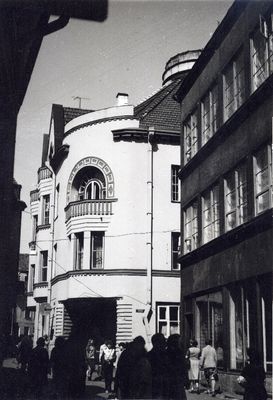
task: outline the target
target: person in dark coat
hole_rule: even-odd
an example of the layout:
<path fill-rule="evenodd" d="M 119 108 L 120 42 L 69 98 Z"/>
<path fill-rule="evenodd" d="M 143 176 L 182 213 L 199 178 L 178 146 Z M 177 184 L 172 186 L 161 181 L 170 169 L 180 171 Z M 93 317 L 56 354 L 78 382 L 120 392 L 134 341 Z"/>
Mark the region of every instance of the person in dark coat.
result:
<path fill-rule="evenodd" d="M 152 336 L 152 343 L 153 347 L 151 351 L 148 352 L 147 356 L 151 366 L 152 378 L 152 399 L 166 399 L 167 397 L 168 370 L 166 348 L 166 339 L 162 333 L 157 333 Z"/>
<path fill-rule="evenodd" d="M 60 336 L 56 338 L 54 347 L 52 350 L 50 360 L 50 365 L 52 370 L 52 374 L 55 396 L 59 399 L 63 399 L 67 395 L 68 379 L 67 354 L 66 356 L 66 341 L 64 337 Z"/>
<path fill-rule="evenodd" d="M 248 363 L 244 368 L 241 373 L 241 375 L 244 379 L 243 383 L 241 383 L 245 390 L 244 396 L 244 400 L 267 400 L 267 393 L 264 385 L 265 377 L 266 377 L 264 368 L 263 367 L 258 352 L 252 348 L 247 348 L 247 354 L 249 359 Z"/>
<path fill-rule="evenodd" d="M 48 353 L 44 346 L 45 346 L 45 342 L 44 338 L 40 337 L 37 341 L 37 346 L 31 351 L 28 363 L 28 373 L 30 381 L 30 392 L 34 397 L 36 399 L 40 398 L 42 395 L 44 387 L 47 385 L 47 375 L 49 371 L 49 360 Z"/>
<path fill-rule="evenodd" d="M 152 393 L 152 384 L 151 367 L 147 357 L 147 353 L 145 349 L 145 341 L 143 337 L 137 336 L 131 344 L 130 342 L 121 355 L 118 363 L 116 376 L 118 391 L 118 395 L 120 399 L 151 399 Z"/>
<path fill-rule="evenodd" d="M 33 346 L 32 337 L 27 335 L 28 336 L 23 336 L 17 346 L 18 350 L 17 356 L 17 360 L 20 365 L 21 371 L 26 372 L 31 353 Z"/>
<path fill-rule="evenodd" d="M 85 351 L 85 345 L 81 339 L 80 332 L 72 330 L 68 339 L 66 343 L 66 356 L 68 375 L 68 395 L 71 399 L 80 398 L 84 397 L 85 387 L 86 372 Z"/>
<path fill-rule="evenodd" d="M 188 380 L 187 376 L 188 372 L 185 361 L 185 356 L 184 352 L 181 348 L 181 339 L 179 334 L 174 334 L 169 336 L 167 340 L 167 357 L 168 379 L 168 400 L 186 400 L 185 386 Z"/>

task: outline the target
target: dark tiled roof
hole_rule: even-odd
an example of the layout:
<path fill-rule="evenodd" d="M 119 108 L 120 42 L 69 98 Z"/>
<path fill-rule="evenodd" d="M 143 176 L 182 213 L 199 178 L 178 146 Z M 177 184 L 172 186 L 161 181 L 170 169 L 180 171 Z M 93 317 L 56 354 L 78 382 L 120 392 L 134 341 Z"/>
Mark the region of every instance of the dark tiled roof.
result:
<path fill-rule="evenodd" d="M 64 123 L 65 125 L 70 121 L 73 119 L 78 117 L 87 113 L 93 112 L 94 110 L 81 109 L 77 108 L 63 107 L 64 113 Z"/>
<path fill-rule="evenodd" d="M 152 126 L 157 127 L 166 128 L 170 130 L 180 130 L 180 106 L 173 98 L 173 96 L 176 92 L 178 88 L 181 83 L 181 79 L 177 79 L 161 89 L 156 93 L 149 98 L 138 105 L 134 109 L 134 113 L 135 117 L 139 119 L 142 126 Z"/>
<path fill-rule="evenodd" d="M 27 254 L 19 254 L 19 271 L 24 272 L 28 271 L 29 257 L 29 255 Z"/>

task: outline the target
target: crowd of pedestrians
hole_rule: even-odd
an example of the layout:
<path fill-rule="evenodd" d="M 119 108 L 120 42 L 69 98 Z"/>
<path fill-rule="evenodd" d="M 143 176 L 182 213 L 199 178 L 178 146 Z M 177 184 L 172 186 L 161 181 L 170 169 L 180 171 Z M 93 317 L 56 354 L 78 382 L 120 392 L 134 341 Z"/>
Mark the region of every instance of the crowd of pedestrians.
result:
<path fill-rule="evenodd" d="M 210 339 L 206 341 L 206 345 L 201 351 L 196 340 L 191 340 L 187 352 L 183 349 L 180 335 L 174 333 L 167 340 L 162 333 L 157 333 L 152 336 L 152 349 L 147 352 L 145 340 L 142 336 L 137 336 L 131 343 L 120 343 L 116 347 L 111 340 L 105 340 L 97 350 L 94 339 L 90 338 L 84 346 L 77 333 L 72 331 L 68 340 L 61 336 L 56 338 L 54 347 L 49 357 L 47 337 L 39 337 L 34 348 L 31 336 L 21 337 L 17 347 L 17 355 L 18 367 L 27 378 L 24 390 L 27 398 L 42 399 L 48 389 L 48 377 L 51 373 L 52 381 L 50 398 L 60 400 L 83 399 L 87 381 L 95 380 L 105 380 L 105 392 L 111 399 L 130 399 L 187 400 L 186 391 L 200 393 L 200 377 L 202 372 L 207 382 L 207 392 L 212 398 L 216 396 L 215 384 L 218 379 L 217 366 L 217 354 Z M 248 349 L 248 363 L 242 371 L 238 379 L 238 383 L 245 388 L 244 400 L 266 400 L 267 396 L 264 384 L 265 374 L 257 352 L 252 349 Z"/>

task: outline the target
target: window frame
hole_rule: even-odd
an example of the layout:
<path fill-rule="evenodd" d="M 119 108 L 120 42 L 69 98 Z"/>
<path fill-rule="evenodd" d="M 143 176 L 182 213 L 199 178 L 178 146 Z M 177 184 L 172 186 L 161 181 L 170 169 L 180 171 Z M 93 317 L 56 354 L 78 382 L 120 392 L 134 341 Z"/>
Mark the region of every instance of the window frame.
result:
<path fill-rule="evenodd" d="M 250 38 L 250 53 L 251 75 L 251 91 L 252 93 L 258 89 L 266 80 L 273 72 L 273 9 L 272 6 L 270 10 L 266 16 L 260 15 L 260 19 L 259 23 L 253 31 Z M 257 36 L 260 41 L 260 44 L 263 43 L 265 48 L 264 54 L 267 53 L 263 61 L 264 61 L 262 65 L 258 68 L 253 68 L 256 66 L 254 58 L 259 52 L 259 50 L 262 50 L 261 46 L 255 51 L 254 41 Z M 258 82 L 257 75 L 259 79 L 259 77 L 264 74 L 264 77 Z M 260 39 L 258 36 L 260 34 Z"/>
<path fill-rule="evenodd" d="M 246 98 L 246 73 L 244 63 L 244 53 L 242 47 L 227 65 L 224 70 L 222 75 L 223 79 L 223 106 L 224 122 L 228 120 L 241 106 L 244 102 Z M 227 77 L 230 72 L 231 74 L 231 81 L 227 86 Z M 228 108 L 232 106 L 232 110 L 230 112 L 230 108 Z M 231 89 L 230 93 L 227 89 Z"/>
<path fill-rule="evenodd" d="M 83 268 L 84 249 L 84 232 L 77 232 L 79 233 L 75 233 L 75 255 L 74 266 L 75 270 L 82 270 Z"/>
<path fill-rule="evenodd" d="M 218 89 L 218 85 L 216 82 L 208 91 L 203 98 L 201 102 L 201 146 L 205 145 L 208 141 L 216 132 L 218 128 L 218 114 L 219 104 Z M 205 128 L 205 116 L 208 116 L 208 126 L 209 127 Z M 204 112 L 205 108 L 206 100 L 208 100 L 208 109 L 206 113 Z M 207 132 L 209 132 L 209 136 L 206 135 Z"/>
<path fill-rule="evenodd" d="M 195 199 L 183 210 L 184 219 L 183 234 L 183 254 L 186 254 L 198 248 L 199 231 L 198 230 L 198 201 L 199 200 Z M 190 217 L 189 222 L 185 222 L 187 221 L 186 215 L 187 217 L 187 211 L 189 210 Z M 186 236 L 186 233 L 187 229 L 186 225 L 188 225 L 189 226 L 190 234 Z M 187 249 L 187 242 L 189 242 L 190 240 L 190 250 Z M 196 230 L 193 230 L 195 227 L 194 223 L 196 223 Z M 196 210 L 196 215 L 194 214 L 194 210 Z"/>
<path fill-rule="evenodd" d="M 42 206 L 42 225 L 49 225 L 50 223 L 50 195 L 48 194 L 42 196 L 43 201 Z"/>
<path fill-rule="evenodd" d="M 272 196 L 272 155 L 271 148 L 270 144 L 266 144 L 258 149 L 253 156 L 253 166 L 254 174 L 253 172 L 254 184 L 254 191 L 255 215 L 259 215 L 272 207 L 272 201 L 273 203 Z M 264 172 L 267 168 L 268 174 L 268 178 L 267 180 L 268 182 L 258 193 L 257 188 L 257 175 Z M 258 154 L 263 152 L 264 150 L 267 158 L 267 166 L 257 172 L 257 156 Z M 268 207 L 264 208 L 260 211 L 258 210 L 259 208 L 257 200 L 258 200 L 258 197 L 263 196 L 267 191 L 268 193 Z"/>
<path fill-rule="evenodd" d="M 105 241 L 105 232 L 103 231 L 92 231 L 91 234 L 91 240 L 90 247 L 91 245 L 90 252 L 90 267 L 92 270 L 96 270 L 103 269 L 104 267 L 104 261 Z M 96 262 L 96 266 L 94 263 L 94 255 L 98 254 L 96 253 L 100 253 L 101 257 L 101 260 L 99 268 L 97 265 L 97 260 Z M 97 238 L 101 239 L 100 240 L 101 249 L 94 248 L 95 239 Z"/>
<path fill-rule="evenodd" d="M 178 203 L 180 203 L 180 186 L 179 173 L 180 165 L 171 164 L 171 202 Z"/>
<path fill-rule="evenodd" d="M 180 264 L 177 262 L 178 256 L 180 252 L 180 243 L 181 237 L 180 232 L 171 232 L 171 269 L 174 271 L 179 271 L 180 269 Z M 177 247 L 175 248 L 174 249 L 174 244 L 177 243 Z"/>
<path fill-rule="evenodd" d="M 184 122 L 183 126 L 184 140 L 184 165 L 186 165 L 194 156 L 198 151 L 198 109 L 196 108 L 186 119 Z M 187 144 L 188 138 L 189 140 L 189 144 Z"/>
<path fill-rule="evenodd" d="M 157 333 L 161 333 L 165 334 L 160 330 L 160 323 L 166 322 L 167 329 L 166 332 L 166 338 L 170 336 L 171 332 L 171 323 L 177 323 L 177 330 L 178 334 L 180 331 L 180 327 L 181 323 L 180 318 L 180 311 L 181 311 L 180 307 L 180 303 L 176 303 L 176 302 L 172 303 L 166 302 L 157 302 L 156 305 L 156 331 Z M 177 308 L 177 320 L 171 320 L 170 317 L 170 311 L 171 307 Z M 165 308 L 166 310 L 166 318 L 160 318 L 160 308 Z"/>
<path fill-rule="evenodd" d="M 220 236 L 220 186 L 218 182 L 217 182 L 203 193 L 202 198 L 202 244 L 207 243 L 216 238 Z M 211 228 L 211 239 L 205 240 L 206 235 L 205 234 L 205 229 Z M 209 223 L 205 225 L 205 212 L 208 211 L 210 218 Z M 205 196 L 208 194 L 209 200 L 209 205 L 205 210 Z M 217 189 L 217 193 L 218 201 L 214 200 L 216 199 L 215 192 Z M 217 210 L 217 213 L 214 211 Z M 218 229 L 218 234 L 217 232 Z"/>
<path fill-rule="evenodd" d="M 41 251 L 40 252 L 40 282 L 47 282 L 48 280 L 48 260 L 49 262 L 48 255 L 48 250 L 43 250 Z M 45 262 L 46 260 L 46 264 Z"/>
<path fill-rule="evenodd" d="M 242 161 L 237 167 L 232 170 L 225 176 L 224 181 L 224 198 L 225 220 L 225 231 L 227 232 L 244 223 L 248 221 L 248 185 L 249 187 L 247 176 L 247 165 L 246 161 Z M 228 204 L 227 197 L 234 191 L 234 207 L 228 211 Z M 228 226 L 228 216 L 233 215 L 231 214 L 235 214 L 235 225 L 231 227 Z M 228 179 L 232 178 L 234 185 L 233 189 L 228 192 Z M 246 191 L 245 194 L 245 199 L 242 203 L 240 200 L 242 197 L 241 191 L 244 186 Z M 240 182 L 240 173 L 244 168 L 244 180 Z M 246 207 L 246 217 L 244 217 L 243 208 Z"/>

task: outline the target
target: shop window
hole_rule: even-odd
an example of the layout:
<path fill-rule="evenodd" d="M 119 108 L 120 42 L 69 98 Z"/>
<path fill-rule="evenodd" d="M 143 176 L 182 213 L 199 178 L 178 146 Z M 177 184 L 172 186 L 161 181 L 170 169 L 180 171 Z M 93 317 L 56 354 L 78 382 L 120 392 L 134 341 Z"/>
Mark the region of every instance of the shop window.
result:
<path fill-rule="evenodd" d="M 267 274 L 262 280 L 260 284 L 261 303 L 262 315 L 262 327 L 263 349 L 263 361 L 264 367 L 266 371 L 272 373 L 272 356 L 273 352 L 272 345 L 272 275 L 268 276 Z"/>
<path fill-rule="evenodd" d="M 172 334 L 179 334 L 180 330 L 180 316 L 179 318 L 180 309 L 179 305 L 175 304 L 165 305 L 167 304 L 158 304 L 157 307 L 157 331 L 158 333 L 162 333 L 166 338 L 170 336 Z"/>
<path fill-rule="evenodd" d="M 197 111 L 196 111 L 191 115 L 189 116 L 184 125 L 184 164 L 185 164 L 197 153 L 198 145 L 198 136 L 197 115 Z"/>
<path fill-rule="evenodd" d="M 216 86 L 210 90 L 204 98 L 202 102 L 201 110 L 202 114 L 202 145 L 204 145 L 215 133 L 217 129 L 217 123 L 218 101 L 218 87 Z"/>
<path fill-rule="evenodd" d="M 178 165 L 172 165 L 171 168 L 171 201 L 174 202 L 179 202 L 180 200 L 180 190 L 179 179 L 178 174 L 180 166 Z"/>
<path fill-rule="evenodd" d="M 215 185 L 203 195 L 202 202 L 203 226 L 203 243 L 206 243 L 220 235 L 219 234 L 220 219 L 219 212 L 219 186 Z"/>
<path fill-rule="evenodd" d="M 230 291 L 230 307 L 229 311 L 230 321 L 230 369 L 239 369 L 243 368 L 246 358 L 246 348 L 249 347 L 250 338 L 249 337 L 249 304 L 247 300 L 244 295 L 243 289 L 240 286 L 231 290 Z"/>
<path fill-rule="evenodd" d="M 187 253 L 197 248 L 198 235 L 198 231 L 197 214 L 198 205 L 197 201 L 194 201 L 191 206 L 188 207 L 184 212 L 184 253 Z"/>
<path fill-rule="evenodd" d="M 242 164 L 228 175 L 225 180 L 225 215 L 226 231 L 230 230 L 243 223 L 247 221 L 247 172 L 246 165 Z"/>
<path fill-rule="evenodd" d="M 223 364 L 223 355 L 224 357 L 223 348 L 223 305 L 222 292 L 216 292 L 201 296 L 196 298 L 196 337 L 201 348 L 205 347 L 205 342 L 207 339 L 211 339 L 212 343 L 216 350 L 218 357 L 218 367 L 222 368 Z"/>
<path fill-rule="evenodd" d="M 40 253 L 40 257 L 41 275 L 41 282 L 47 282 L 48 264 L 48 251 L 41 251 Z"/>
<path fill-rule="evenodd" d="M 75 269 L 80 270 L 83 268 L 83 263 L 84 245 L 84 233 L 82 232 L 80 232 L 75 234 L 75 242 L 76 240 L 75 247 Z"/>
<path fill-rule="evenodd" d="M 103 268 L 104 244 L 104 232 L 92 232 L 91 235 L 91 268 L 94 269 L 99 269 Z"/>
<path fill-rule="evenodd" d="M 42 204 L 42 225 L 47 225 L 49 224 L 50 206 L 50 196 L 48 195 L 44 195 L 42 199 L 43 203 Z"/>
<path fill-rule="evenodd" d="M 243 59 L 243 55 L 241 52 L 228 66 L 224 74 L 224 120 L 226 121 L 242 104 L 245 98 L 245 76 Z"/>
<path fill-rule="evenodd" d="M 178 257 L 180 249 L 180 233 L 178 232 L 173 232 L 171 233 L 172 247 L 172 270 L 178 270 L 180 269 L 180 265 L 178 262 Z"/>
<path fill-rule="evenodd" d="M 267 17 L 260 16 L 260 22 L 258 27 L 255 31 L 251 39 L 251 55 L 252 77 L 252 91 L 255 91 L 269 76 L 273 71 L 273 32 L 272 34 L 273 20 L 272 11 Z"/>
<path fill-rule="evenodd" d="M 272 167 L 271 150 L 270 146 L 265 146 L 255 155 L 254 159 L 254 163 L 255 175 L 254 173 L 255 181 L 255 191 L 256 215 L 271 207 L 272 205 Z"/>

